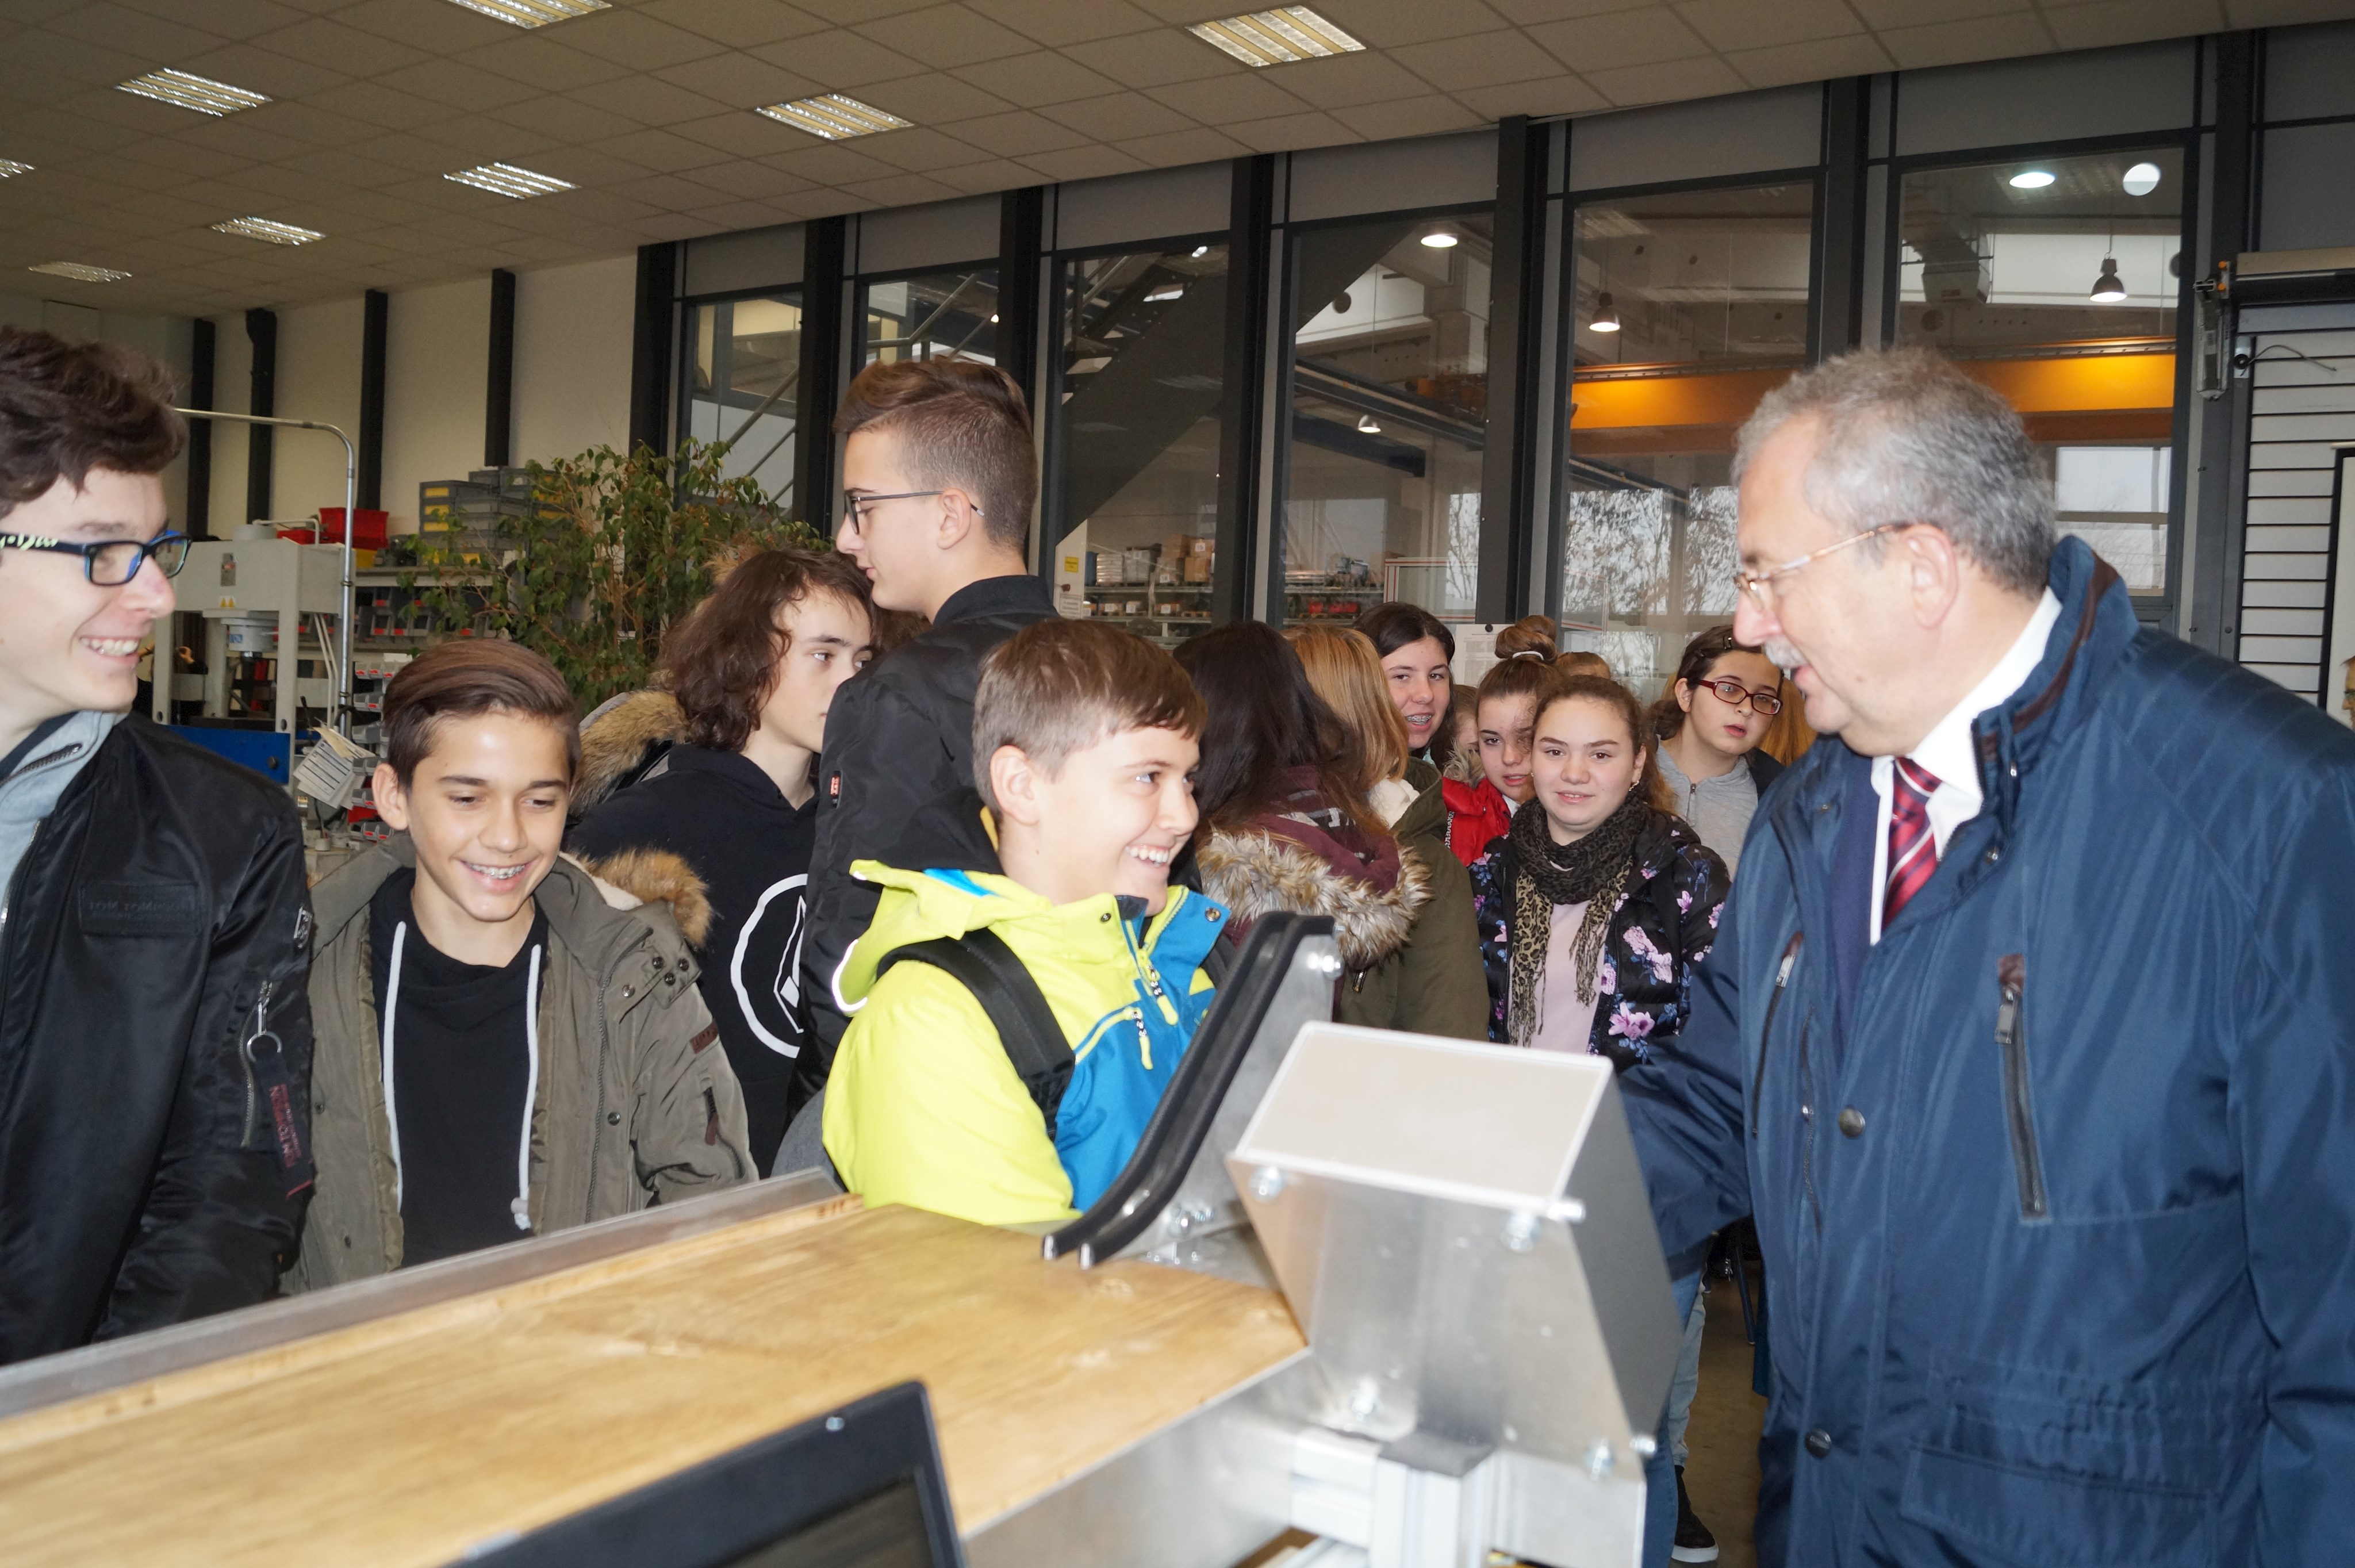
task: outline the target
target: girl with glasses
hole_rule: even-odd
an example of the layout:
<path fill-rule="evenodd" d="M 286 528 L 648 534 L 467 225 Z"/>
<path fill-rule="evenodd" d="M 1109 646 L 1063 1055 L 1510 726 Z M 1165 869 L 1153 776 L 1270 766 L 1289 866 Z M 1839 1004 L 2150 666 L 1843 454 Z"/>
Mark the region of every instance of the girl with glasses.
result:
<path fill-rule="evenodd" d="M 1784 765 L 1760 749 L 1784 704 L 1781 674 L 1760 650 L 1736 643 L 1732 626 L 1718 626 L 1698 635 L 1685 648 L 1676 677 L 1651 709 L 1657 770 L 1674 807 L 1732 869 L 1737 869 L 1742 841 L 1762 795 Z"/>

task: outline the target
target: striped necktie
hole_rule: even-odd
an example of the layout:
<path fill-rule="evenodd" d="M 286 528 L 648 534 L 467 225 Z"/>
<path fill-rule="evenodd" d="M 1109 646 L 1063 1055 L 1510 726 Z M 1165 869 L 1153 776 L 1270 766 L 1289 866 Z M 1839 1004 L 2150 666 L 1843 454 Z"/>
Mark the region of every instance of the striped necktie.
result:
<path fill-rule="evenodd" d="M 1928 812 L 1928 801 L 1942 781 L 1913 761 L 1902 757 L 1895 760 L 1888 857 L 1889 868 L 1881 923 L 1884 931 L 1894 922 L 1902 907 L 1932 879 L 1937 865 L 1937 848 Z"/>

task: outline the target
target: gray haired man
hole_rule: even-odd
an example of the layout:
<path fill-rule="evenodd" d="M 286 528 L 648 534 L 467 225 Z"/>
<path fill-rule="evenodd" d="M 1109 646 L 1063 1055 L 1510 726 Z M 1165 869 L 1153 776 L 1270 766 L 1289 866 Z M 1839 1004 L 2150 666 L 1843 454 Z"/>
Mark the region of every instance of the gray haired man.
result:
<path fill-rule="evenodd" d="M 1821 741 L 1764 802 L 1677 1060 L 1621 1080 L 1671 1256 L 1742 1214 L 1754 1214 L 1774 1296 L 1758 1541 L 1764 1563 L 2308 1563 L 2337 1559 L 2355 1531 L 2355 736 L 2274 685 L 2139 624 L 2119 577 L 2078 540 L 2058 540 L 2039 457 L 2003 400 L 1927 353 L 1852 355 L 1796 379 L 1764 401 L 1740 438 L 1741 635 L 1789 670 Z"/>

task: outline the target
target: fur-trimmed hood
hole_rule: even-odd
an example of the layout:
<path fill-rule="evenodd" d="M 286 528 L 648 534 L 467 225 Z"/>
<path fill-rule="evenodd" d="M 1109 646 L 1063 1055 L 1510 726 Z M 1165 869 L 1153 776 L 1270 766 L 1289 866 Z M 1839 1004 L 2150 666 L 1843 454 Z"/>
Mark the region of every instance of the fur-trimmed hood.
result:
<path fill-rule="evenodd" d="M 601 884 L 601 891 L 620 892 L 633 901 L 624 906 L 609 896 L 607 901 L 627 908 L 639 903 L 666 905 L 688 944 L 700 950 L 711 924 L 712 909 L 707 886 L 682 856 L 667 850 L 644 848 L 622 850 L 601 858 L 570 857 Z"/>
<path fill-rule="evenodd" d="M 1385 890 L 1370 880 L 1342 875 L 1323 857 L 1261 830 L 1212 831 L 1199 856 L 1204 891 L 1231 912 L 1240 925 L 1273 911 L 1332 916 L 1341 956 L 1349 971 L 1368 970 L 1401 949 L 1411 935 L 1416 917 L 1432 897 L 1431 872 L 1415 850 L 1401 845 L 1396 884 Z"/>
<path fill-rule="evenodd" d="M 581 753 L 569 809 L 575 819 L 584 816 L 651 759 L 650 754 L 685 740 L 685 717 L 675 697 L 665 691 L 648 688 L 619 694 L 593 710 L 582 722 L 581 733 Z"/>

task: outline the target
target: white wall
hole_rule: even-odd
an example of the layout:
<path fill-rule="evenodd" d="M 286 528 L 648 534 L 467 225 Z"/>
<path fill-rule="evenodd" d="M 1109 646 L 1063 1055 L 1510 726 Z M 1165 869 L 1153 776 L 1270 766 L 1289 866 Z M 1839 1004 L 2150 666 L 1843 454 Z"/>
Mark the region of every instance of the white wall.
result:
<path fill-rule="evenodd" d="M 628 442 L 635 289 L 635 258 L 622 258 L 522 272 L 517 278 L 513 377 L 513 454 L 516 462 L 556 460 L 602 444 L 625 450 Z"/>
<path fill-rule="evenodd" d="M 427 481 L 462 478 L 484 464 L 490 290 L 487 274 L 482 278 L 393 293 L 389 303 L 384 441 L 381 499 L 397 533 L 415 530 L 419 485 Z"/>
<path fill-rule="evenodd" d="M 275 417 L 313 420 L 338 426 L 357 443 L 363 306 L 356 298 L 282 309 L 278 314 L 278 351 L 274 404 Z M 345 446 L 330 433 L 281 429 L 274 432 L 272 513 L 283 520 L 314 517 L 321 507 L 343 506 L 346 491 Z"/>

